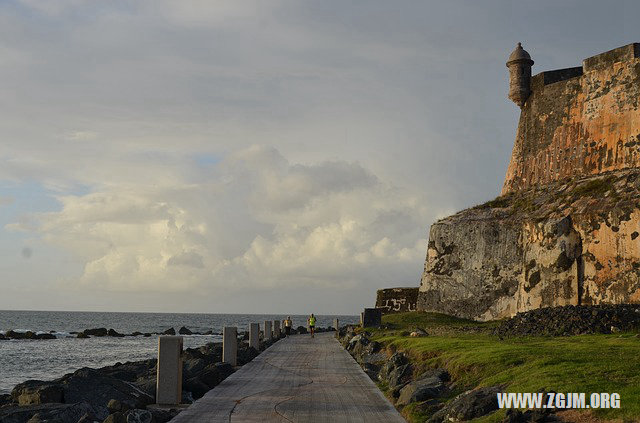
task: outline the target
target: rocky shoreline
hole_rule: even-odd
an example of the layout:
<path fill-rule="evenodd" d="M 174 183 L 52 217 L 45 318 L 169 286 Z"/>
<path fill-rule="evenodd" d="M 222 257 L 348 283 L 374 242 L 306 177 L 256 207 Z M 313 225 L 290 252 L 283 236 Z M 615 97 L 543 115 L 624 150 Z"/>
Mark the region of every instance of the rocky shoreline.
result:
<path fill-rule="evenodd" d="M 381 343 L 370 339 L 369 332 L 356 333 L 356 326 L 349 325 L 340 329 L 338 340 L 361 366 L 370 378 L 388 392 L 391 401 L 399 409 L 414 403 L 419 403 L 420 412 L 431 416 L 427 421 L 431 423 L 462 422 L 485 416 L 498 410 L 496 393 L 504 391 L 505 386 L 500 385 L 476 388 L 462 392 L 450 400 L 452 394 L 460 390 L 446 369 L 439 368 L 431 369 L 419 369 L 409 356 L 402 352 L 389 350 Z M 508 411 L 503 423 L 536 422 L 560 422 L 550 409 L 528 410 L 524 412 L 514 409 Z"/>
<path fill-rule="evenodd" d="M 97 369 L 83 368 L 57 379 L 49 381 L 31 380 L 16 385 L 10 394 L 0 395 L 0 422 L 8 423 L 165 423 L 179 413 L 180 409 L 162 409 L 152 406 L 155 402 L 156 376 L 156 358 L 133 362 L 119 363 Z M 231 365 L 222 362 L 222 343 L 210 343 L 198 348 L 187 348 L 183 353 L 183 403 L 188 404 L 200 398 L 235 371 Z M 279 339 L 260 342 L 260 351 L 248 346 L 248 332 L 239 333 L 238 354 L 238 366 L 246 364 Z M 136 334 L 124 335 L 103 328 L 86 330 L 81 333 L 87 336 L 141 336 Z M 196 334 L 183 327 L 176 333 L 185 334 Z M 292 333 L 306 333 L 306 328 L 300 326 Z M 176 334 L 175 329 L 169 329 L 163 334 Z"/>
<path fill-rule="evenodd" d="M 183 326 L 176 332 L 175 328 L 170 328 L 162 332 L 140 332 L 136 331 L 129 334 L 122 334 L 111 328 L 109 329 L 103 327 L 99 328 L 86 329 L 79 332 L 69 332 L 69 334 L 79 338 L 102 337 L 136 337 L 138 336 L 149 337 L 153 335 L 203 335 L 207 336 L 214 335 L 223 335 L 220 333 L 216 333 L 212 331 L 207 331 L 202 333 L 193 331 Z M 0 340 L 18 339 L 37 340 L 57 339 L 56 331 L 51 331 L 43 333 L 28 331 L 17 331 L 9 329 L 4 335 L 0 333 Z"/>

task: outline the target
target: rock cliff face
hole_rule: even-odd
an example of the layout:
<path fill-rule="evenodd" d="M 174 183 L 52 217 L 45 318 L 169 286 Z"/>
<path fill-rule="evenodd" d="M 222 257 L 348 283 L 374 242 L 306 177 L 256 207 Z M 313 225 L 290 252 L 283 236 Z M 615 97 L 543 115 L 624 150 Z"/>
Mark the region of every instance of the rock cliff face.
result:
<path fill-rule="evenodd" d="M 636 303 L 640 301 L 640 169 L 609 173 L 576 181 L 562 181 L 505 195 L 487 203 L 461 212 L 437 222 L 431 227 L 427 255 L 418 301 L 418 310 L 436 311 L 477 320 L 487 320 L 511 316 L 518 312 L 549 306 L 610 303 Z"/>

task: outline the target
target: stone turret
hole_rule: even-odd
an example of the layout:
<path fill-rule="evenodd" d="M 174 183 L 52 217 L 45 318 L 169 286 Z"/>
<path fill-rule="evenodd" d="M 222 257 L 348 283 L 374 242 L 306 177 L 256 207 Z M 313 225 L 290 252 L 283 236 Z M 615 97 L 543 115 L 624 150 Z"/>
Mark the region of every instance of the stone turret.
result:
<path fill-rule="evenodd" d="M 528 52 L 523 49 L 520 42 L 510 56 L 506 64 L 509 70 L 510 78 L 509 89 L 509 93 L 508 97 L 521 108 L 531 93 L 530 82 L 531 84 L 531 68 L 534 63 Z"/>

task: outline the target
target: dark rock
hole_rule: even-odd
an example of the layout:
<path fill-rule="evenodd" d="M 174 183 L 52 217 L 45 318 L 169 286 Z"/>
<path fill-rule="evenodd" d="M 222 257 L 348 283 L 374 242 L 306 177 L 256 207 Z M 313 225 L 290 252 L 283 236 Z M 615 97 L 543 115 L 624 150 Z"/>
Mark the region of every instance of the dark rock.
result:
<path fill-rule="evenodd" d="M 140 336 L 144 334 L 138 331 L 134 331 L 130 336 Z"/>
<path fill-rule="evenodd" d="M 123 413 L 127 411 L 131 408 L 128 404 L 124 404 L 120 401 L 115 399 L 111 399 L 107 404 L 107 408 L 110 414 L 112 414 L 118 412 Z"/>
<path fill-rule="evenodd" d="M 10 339 L 5 336 L 6 335 L 1 334 L 0 335 L 0 340 L 7 340 Z"/>
<path fill-rule="evenodd" d="M 380 366 L 377 365 L 372 363 L 362 363 L 361 365 L 366 374 L 371 378 L 374 382 L 378 380 L 379 370 L 380 372 Z"/>
<path fill-rule="evenodd" d="M 0 394 L 0 407 L 2 407 L 6 405 L 9 405 L 13 403 L 13 400 L 10 394 Z"/>
<path fill-rule="evenodd" d="M 494 330 L 494 334 L 502 338 L 514 336 L 567 336 L 585 334 L 602 333 L 607 334 L 622 331 L 634 331 L 640 328 L 640 305 L 619 304 L 617 305 L 567 306 L 538 309 L 518 314 L 512 318 L 504 321 Z"/>
<path fill-rule="evenodd" d="M 247 347 L 243 348 L 239 348 L 237 357 L 239 365 L 243 365 L 251 361 L 256 357 L 259 355 L 259 351 L 252 347 Z"/>
<path fill-rule="evenodd" d="M 103 423 L 127 423 L 127 420 L 125 416 L 122 412 L 117 412 L 108 416 L 104 419 Z"/>
<path fill-rule="evenodd" d="M 296 329 L 297 333 L 302 334 L 307 334 L 308 332 L 306 327 L 302 326 L 298 326 Z"/>
<path fill-rule="evenodd" d="M 105 328 L 97 328 L 93 329 L 87 329 L 83 331 L 86 335 L 93 336 L 102 337 L 107 336 L 108 332 L 109 331 Z"/>
<path fill-rule="evenodd" d="M 149 407 L 148 410 L 153 415 L 153 419 L 155 423 L 167 423 L 181 412 L 183 410 L 178 408 L 172 409 Z"/>
<path fill-rule="evenodd" d="M 77 338 L 85 339 L 87 338 L 91 338 L 87 334 L 83 332 L 79 332 L 77 335 Z"/>
<path fill-rule="evenodd" d="M 212 363 L 197 372 L 189 374 L 189 378 L 183 381 L 183 389 L 192 393 L 193 398 L 198 399 L 202 397 L 207 392 L 212 389 L 228 376 L 234 372 L 233 366 L 227 363 Z"/>
<path fill-rule="evenodd" d="M 63 423 L 77 423 L 85 414 L 95 415 L 93 407 L 87 403 L 65 404 L 49 403 L 47 404 L 41 404 L 22 406 L 11 406 L 0 408 L 0 422 L 5 423 L 25 423 L 35 417 L 35 422 L 42 421 L 57 421 Z"/>
<path fill-rule="evenodd" d="M 169 328 L 162 333 L 165 335 L 176 335 L 176 332 L 174 328 Z"/>
<path fill-rule="evenodd" d="M 406 405 L 413 402 L 423 401 L 442 396 L 447 390 L 445 383 L 449 378 L 448 373 L 444 370 L 438 369 L 428 371 L 416 380 L 408 383 L 399 391 L 399 397 L 397 401 L 397 405 Z"/>
<path fill-rule="evenodd" d="M 36 335 L 35 333 L 31 331 L 21 332 L 17 332 L 13 330 L 10 330 L 5 333 L 5 337 L 11 339 L 36 339 Z"/>
<path fill-rule="evenodd" d="M 187 328 L 183 326 L 179 329 L 178 333 L 182 335 L 192 335 L 193 333 L 192 331 Z"/>
<path fill-rule="evenodd" d="M 63 388 L 59 385 L 36 380 L 30 380 L 19 384 L 14 387 L 11 393 L 12 400 L 19 405 L 25 405 L 51 403 L 60 403 L 64 402 L 63 395 Z"/>
<path fill-rule="evenodd" d="M 131 408 L 142 408 L 149 404 L 154 403 L 154 398 L 131 384 L 102 373 L 101 371 L 87 368 L 83 368 L 56 381 L 63 386 L 64 392 L 64 398 L 66 403 L 85 402 L 90 403 L 96 411 L 95 415 L 100 418 L 105 418 L 109 414 L 107 407 L 109 401 L 113 399 L 117 400 Z"/>
<path fill-rule="evenodd" d="M 434 414 L 429 421 L 434 423 L 467 421 L 484 416 L 498 409 L 497 393 L 502 391 L 504 388 L 500 386 L 486 387 L 471 390 L 459 395 L 446 404 L 443 408 Z"/>
<path fill-rule="evenodd" d="M 153 415 L 149 411 L 142 409 L 136 409 L 125 412 L 125 414 L 127 423 L 152 423 L 153 419 Z"/>
<path fill-rule="evenodd" d="M 123 337 L 126 335 L 119 333 L 113 329 L 109 329 L 107 332 L 107 336 L 114 337 Z"/>
<path fill-rule="evenodd" d="M 508 409 L 502 423 L 529 423 L 533 422 L 538 423 L 545 423 L 558 422 L 563 421 L 552 413 L 553 409 L 532 409 L 523 411 L 516 409 Z"/>
<path fill-rule="evenodd" d="M 85 415 L 83 415 L 77 423 L 102 423 L 102 420 L 99 419 L 90 413 L 85 413 Z"/>

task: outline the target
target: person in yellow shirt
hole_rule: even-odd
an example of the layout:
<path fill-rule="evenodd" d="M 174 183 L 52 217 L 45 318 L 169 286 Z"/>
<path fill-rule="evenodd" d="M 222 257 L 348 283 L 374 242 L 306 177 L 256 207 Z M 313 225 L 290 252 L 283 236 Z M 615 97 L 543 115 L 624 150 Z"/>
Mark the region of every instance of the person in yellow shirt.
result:
<path fill-rule="evenodd" d="M 288 336 L 291 334 L 292 322 L 292 321 L 289 315 L 284 321 L 285 334 Z"/>
<path fill-rule="evenodd" d="M 313 313 L 312 313 L 308 319 L 308 323 L 310 331 L 311 336 L 313 339 L 315 331 L 316 319 Z"/>

